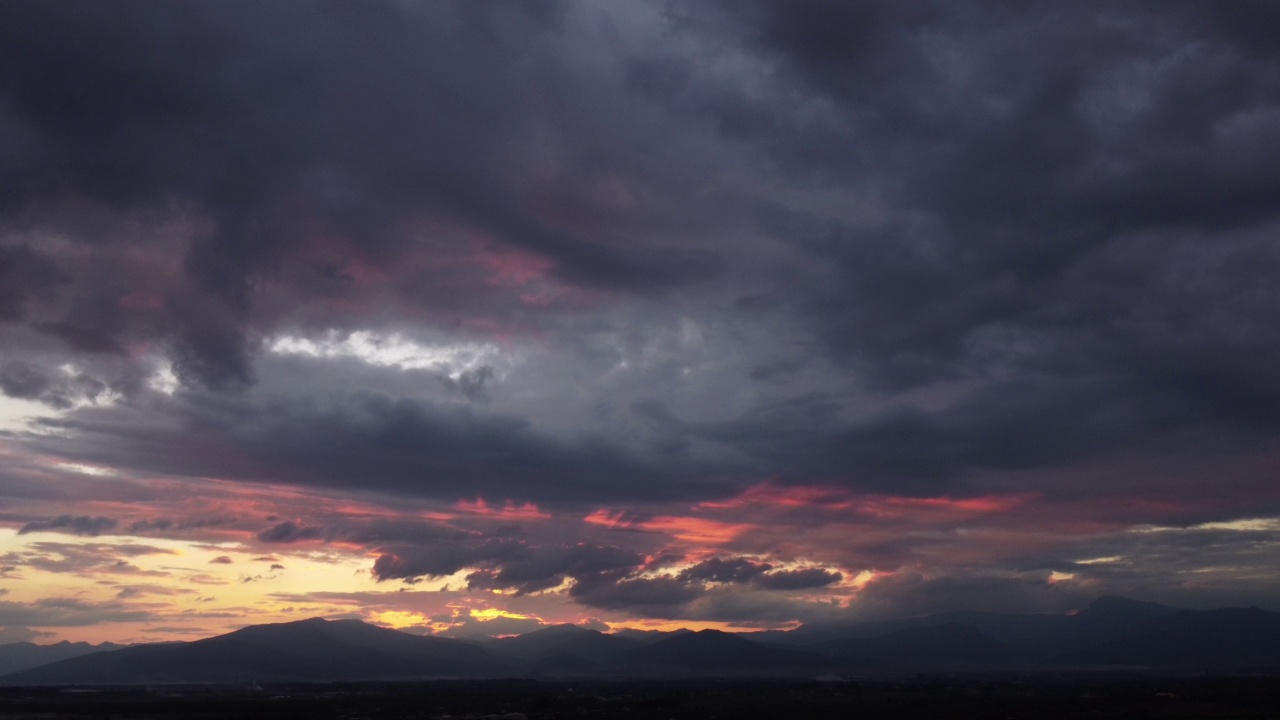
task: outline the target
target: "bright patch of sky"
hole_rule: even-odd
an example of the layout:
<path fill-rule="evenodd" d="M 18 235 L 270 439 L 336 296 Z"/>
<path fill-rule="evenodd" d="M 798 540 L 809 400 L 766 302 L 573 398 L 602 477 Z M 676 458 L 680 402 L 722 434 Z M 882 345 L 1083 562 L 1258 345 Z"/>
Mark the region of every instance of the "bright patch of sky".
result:
<path fill-rule="evenodd" d="M 35 417 L 49 415 L 50 411 L 48 407 L 36 401 L 14 398 L 0 395 L 0 431 L 20 431 L 27 430 L 27 421 Z"/>
<path fill-rule="evenodd" d="M 358 331 L 347 334 L 331 331 L 319 339 L 287 335 L 279 336 L 268 344 L 269 351 L 276 354 L 326 359 L 355 359 L 370 365 L 408 370 L 431 370 L 443 373 L 455 379 L 463 373 L 487 366 L 500 373 L 514 363 L 515 358 L 501 350 L 497 344 L 471 342 L 426 344 L 412 340 L 399 333 L 382 334 L 371 331 Z"/>
<path fill-rule="evenodd" d="M 150 388 L 165 395 L 173 395 L 180 386 L 180 381 L 173 369 L 172 365 L 168 363 L 162 363 L 148 379 L 147 383 Z"/>

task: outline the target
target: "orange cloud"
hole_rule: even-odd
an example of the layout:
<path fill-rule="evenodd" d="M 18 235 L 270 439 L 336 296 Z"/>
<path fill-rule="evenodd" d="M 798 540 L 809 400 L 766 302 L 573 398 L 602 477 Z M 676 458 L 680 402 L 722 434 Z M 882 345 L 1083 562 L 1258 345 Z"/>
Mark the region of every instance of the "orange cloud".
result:
<path fill-rule="evenodd" d="M 768 509 L 813 509 L 831 512 L 847 511 L 878 518 L 894 518 L 906 516 L 934 515 L 947 516 L 1003 512 L 1013 509 L 1033 498 L 1035 494 L 989 495 L 969 498 L 896 496 L 890 495 L 858 495 L 843 489 L 817 486 L 778 486 L 770 480 L 751 487 L 727 500 L 702 502 L 694 507 L 703 510 L 733 510 L 753 508 Z"/>
<path fill-rule="evenodd" d="M 600 508 L 583 518 L 586 523 L 603 526 L 613 529 L 635 529 L 668 534 L 676 539 L 687 542 L 717 545 L 728 543 L 756 527 L 752 524 L 723 522 L 704 518 L 682 516 L 656 516 L 644 519 L 631 519 L 623 511 L 611 512 Z"/>
<path fill-rule="evenodd" d="M 550 519 L 551 515 L 543 512 L 531 501 L 518 506 L 508 499 L 501 508 L 490 507 L 482 498 L 478 498 L 474 501 L 459 500 L 453 507 L 462 512 L 505 520 L 541 520 Z"/>

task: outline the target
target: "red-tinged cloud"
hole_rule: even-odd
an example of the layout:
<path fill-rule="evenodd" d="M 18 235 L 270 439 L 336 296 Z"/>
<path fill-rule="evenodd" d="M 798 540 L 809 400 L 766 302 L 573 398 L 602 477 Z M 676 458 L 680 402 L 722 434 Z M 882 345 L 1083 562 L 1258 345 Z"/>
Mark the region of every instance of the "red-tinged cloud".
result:
<path fill-rule="evenodd" d="M 490 518 L 505 520 L 543 520 L 550 519 L 552 515 L 540 511 L 535 503 L 527 502 L 519 505 L 507 499 L 501 508 L 492 507 L 481 498 L 478 498 L 474 501 L 460 500 L 453 506 L 460 512 L 483 516 Z"/>
<path fill-rule="evenodd" d="M 660 515 L 640 518 L 631 517 L 624 511 L 611 511 L 599 509 L 584 517 L 584 522 L 602 526 L 612 529 L 634 529 L 664 534 L 687 543 L 712 546 L 728 543 L 753 528 L 750 524 L 732 523 L 697 517 Z"/>

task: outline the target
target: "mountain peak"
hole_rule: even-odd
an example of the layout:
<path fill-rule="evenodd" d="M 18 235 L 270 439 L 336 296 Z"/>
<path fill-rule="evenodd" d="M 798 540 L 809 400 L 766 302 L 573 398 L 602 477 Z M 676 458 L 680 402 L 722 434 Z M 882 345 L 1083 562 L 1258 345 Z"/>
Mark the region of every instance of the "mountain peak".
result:
<path fill-rule="evenodd" d="M 1103 595 L 1099 597 L 1089 604 L 1080 614 L 1119 614 L 1152 616 L 1170 614 L 1177 611 L 1177 608 L 1157 603 L 1137 600 L 1120 596 Z"/>

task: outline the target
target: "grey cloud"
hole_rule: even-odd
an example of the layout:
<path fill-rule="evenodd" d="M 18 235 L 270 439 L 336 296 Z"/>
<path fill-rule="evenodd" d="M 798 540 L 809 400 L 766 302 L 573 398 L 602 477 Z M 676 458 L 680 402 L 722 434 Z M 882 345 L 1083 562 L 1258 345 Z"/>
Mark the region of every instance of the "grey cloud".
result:
<path fill-rule="evenodd" d="M 112 518 L 100 517 L 61 515 L 50 519 L 29 522 L 18 531 L 19 535 L 35 532 L 57 532 L 67 534 L 85 536 L 96 536 L 114 529 L 118 522 Z"/>
<path fill-rule="evenodd" d="M 796 590 L 823 587 L 840 581 L 843 577 L 841 573 L 821 568 L 777 569 L 771 564 L 753 561 L 746 558 L 713 558 L 684 569 L 675 578 L 686 582 L 697 581 L 731 584 L 752 584 L 760 588 L 770 590 Z"/>
<path fill-rule="evenodd" d="M 685 569 L 678 574 L 678 578 L 682 580 L 698 580 L 722 583 L 738 583 L 747 582 L 757 578 L 773 568 L 771 564 L 755 562 L 745 558 L 712 558 Z"/>
<path fill-rule="evenodd" d="M 519 595 L 555 587 L 568 578 L 580 583 L 606 575 L 624 575 L 644 563 L 643 555 L 624 548 L 581 543 L 570 545 L 532 544 L 521 540 L 493 539 L 386 548 L 375 561 L 372 574 L 379 581 L 394 579 L 414 580 L 419 577 L 443 577 L 465 569 L 474 569 L 467 577 L 467 589 L 515 589 Z"/>
<path fill-rule="evenodd" d="M 405 236 L 423 211 L 462 233 L 483 233 L 553 260 L 553 270 L 568 283 L 643 291 L 695 281 L 717 271 L 712 253 L 673 246 L 656 248 L 618 222 L 608 234 L 543 218 L 613 166 L 641 161 L 605 144 L 608 132 L 564 83 L 590 86 L 594 78 L 562 56 L 565 35 L 558 5 L 476 7 L 462 2 L 423 10 L 392 3 L 299 9 L 236 2 L 206 7 L 164 7 L 128 3 L 107 14 L 90 4 L 9 7 L 3 25 L 40 30 L 6 33 L 1 91 L 8 101 L 4 123 L 27 139 L 10 163 L 15 182 L 2 207 L 11 216 L 26 207 L 25 224 L 56 227 L 78 204 L 100 207 L 119 225 L 136 217 L 161 216 L 174 200 L 209 219 L 211 228 L 182 249 L 185 283 L 173 284 L 155 318 L 119 311 L 111 301 L 82 305 L 102 315 L 93 322 L 73 314 L 45 327 L 83 349 L 117 348 L 124 337 L 141 334 L 169 340 L 183 376 L 216 389 L 242 388 L 255 380 L 252 364 L 259 284 L 282 275 L 284 263 L 302 261 L 307 281 L 290 288 L 305 295 L 339 296 L 353 292 L 350 274 L 304 246 L 320 228 L 384 267 L 392 267 L 415 251 Z M 589 147 L 566 148 L 562 188 L 542 199 L 514 179 L 544 171 L 519 145 L 548 131 L 573 130 Z M 15 317 L 27 293 L 23 284 L 7 283 L 0 310 Z M 76 239 L 92 244 L 121 241 L 99 223 L 94 234 L 74 227 Z M 35 262 L 29 251 L 11 250 L 0 267 L 21 269 Z M 77 284 L 77 292 L 123 296 L 99 280 Z M 541 127 L 546 112 L 558 116 L 564 128 Z M 586 202 L 573 216 L 601 212 Z M 42 288 L 53 281 L 21 273 Z M 189 63 L 171 63 L 179 48 Z"/>
<path fill-rule="evenodd" d="M 36 400 L 58 409 L 69 409 L 79 402 L 95 403 L 112 388 L 106 382 L 85 372 L 57 372 L 50 374 L 36 364 L 19 360 L 9 360 L 0 365 L 0 391 L 11 397 Z"/>
<path fill-rule="evenodd" d="M 1280 424 L 1280 256 L 1275 239 L 1280 223 L 1280 61 L 1269 3 L 822 1 L 624 3 L 271 5 L 236 0 L 213 4 L 11 3 L 0 9 L 0 136 L 11 138 L 0 199 L 0 391 L 66 410 L 8 438 L 37 454 L 137 473 L 261 482 L 432 498 L 534 501 L 544 508 L 664 514 L 663 502 L 725 498 L 757 483 L 838 485 L 893 496 L 1037 492 L 1045 502 L 1155 489 L 1190 516 L 1275 506 L 1268 467 Z M 472 585 L 535 592 L 571 577 L 578 596 L 613 607 L 666 607 L 665 612 L 790 613 L 783 594 L 752 591 L 833 579 L 833 570 L 780 570 L 729 557 L 662 579 L 632 577 L 625 554 L 574 559 L 565 538 L 516 541 L 406 521 L 315 527 L 271 519 L 263 543 L 338 537 L 379 550 L 378 577 L 410 579 L 472 569 Z M 280 332 L 313 338 L 356 328 L 498 343 L 523 359 L 519 368 L 409 372 L 263 354 Z M 867 598 L 914 610 L 1006 592 L 1025 607 L 1059 607 L 1068 591 L 1027 578 L 943 579 L 871 586 Z M 865 551 L 903 564 L 931 538 L 896 535 Z M 1154 587 L 1146 572 L 1100 567 L 1080 571 L 1136 590 Z M 186 385 L 172 396 L 146 390 L 162 355 Z M 28 525 L 78 534 L 111 530 L 73 514 Z M 1152 453 L 1168 455 L 1167 473 L 1127 471 Z M 1178 569 L 1177 551 L 1150 540 L 1149 556 Z M 1252 555 L 1226 539 L 1214 553 Z"/>
<path fill-rule="evenodd" d="M 278 543 L 285 544 L 325 538 L 325 528 L 296 523 L 292 521 L 284 521 L 261 531 L 256 536 L 259 541 L 267 543 Z"/>
<path fill-rule="evenodd" d="M 1003 573 L 956 575 L 939 571 L 935 576 L 907 570 L 888 576 L 874 579 L 861 590 L 852 611 L 860 618 L 906 617 L 953 611 L 1022 612 L 1065 612 L 1081 609 L 1098 594 L 1095 589 L 1073 583 L 1049 583 L 1049 571 L 1020 574 Z"/>
<path fill-rule="evenodd" d="M 439 380 L 447 389 L 459 393 L 469 400 L 474 401 L 483 401 L 489 399 L 487 386 L 494 376 L 494 369 L 490 366 L 482 366 L 473 370 L 462 371 L 456 379 L 446 376 L 440 376 Z"/>
<path fill-rule="evenodd" d="M 0 644 L 4 644 L 22 642 L 35 642 L 41 639 L 54 635 L 54 633 L 47 631 L 37 631 L 24 626 L 9 626 L 0 629 Z"/>
<path fill-rule="evenodd" d="M 26 399 L 37 399 L 49 385 L 49 378 L 37 367 L 29 363 L 18 361 L 9 361 L 0 366 L 0 388 L 7 396 Z"/>
<path fill-rule="evenodd" d="M 761 575 L 755 580 L 756 585 L 769 590 L 797 590 L 824 587 L 841 581 L 844 577 L 841 573 L 821 568 L 803 568 L 790 570 L 780 570 Z"/>
<path fill-rule="evenodd" d="M 276 399 L 270 409 L 249 401 L 201 402 L 179 409 L 185 417 L 182 426 L 152 428 L 142 435 L 125 425 L 48 418 L 42 423 L 102 440 L 89 451 L 98 463 L 176 474 L 290 482 L 311 486 L 346 487 L 357 478 L 365 487 L 452 500 L 471 495 L 547 501 L 570 501 L 642 495 L 649 498 L 696 493 L 704 483 L 722 482 L 711 474 L 714 468 L 684 467 L 680 483 L 670 475 L 671 458 L 643 456 L 613 439 L 590 433 L 564 440 L 542 432 L 527 419 L 469 408 L 363 392 L 324 406 L 305 400 Z M 218 452 L 205 451 L 213 437 L 223 442 Z M 47 437 L 51 452 L 64 441 Z"/>
<path fill-rule="evenodd" d="M 667 575 L 653 578 L 635 578 L 623 579 L 601 578 L 586 582 L 579 582 L 570 588 L 570 596 L 580 604 L 603 609 L 622 609 L 663 616 L 671 612 L 671 606 L 680 606 L 695 600 L 704 594 L 705 590 L 701 584 L 687 582 Z"/>
<path fill-rule="evenodd" d="M 6 627 L 17 626 L 56 627 L 82 627 L 115 622 L 142 622 L 152 618 L 149 611 L 118 602 L 95 603 L 73 598 L 46 598 L 27 603 L 0 601 L 0 624 Z"/>
<path fill-rule="evenodd" d="M 156 531 L 165 531 L 170 529 L 175 526 L 172 521 L 165 519 L 158 519 L 154 520 L 140 520 L 130 524 L 129 531 L 132 534 L 143 534 Z"/>
<path fill-rule="evenodd" d="M 12 245 L 0 245 L 0 321 L 13 321 L 22 318 L 31 299 L 48 298 L 57 286 L 67 282 L 68 277 L 61 272 L 53 260 L 24 244 Z"/>

